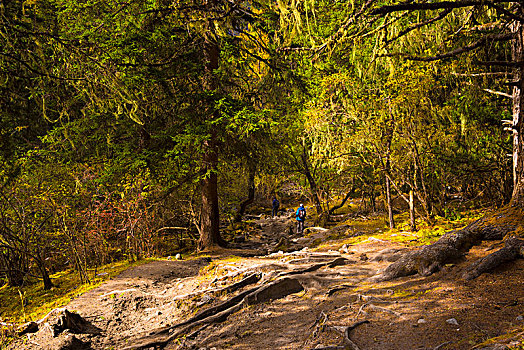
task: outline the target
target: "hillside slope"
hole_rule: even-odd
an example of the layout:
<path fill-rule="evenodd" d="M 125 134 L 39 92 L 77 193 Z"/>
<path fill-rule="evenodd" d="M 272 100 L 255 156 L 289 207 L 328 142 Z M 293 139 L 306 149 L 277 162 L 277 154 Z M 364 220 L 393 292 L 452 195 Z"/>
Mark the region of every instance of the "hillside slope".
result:
<path fill-rule="evenodd" d="M 63 310 L 56 310 L 40 323 L 39 331 L 25 336 L 9 349 L 297 349 L 483 349 L 524 348 L 524 261 L 520 260 L 471 281 L 463 281 L 460 274 L 469 262 L 488 254 L 493 247 L 486 245 L 475 247 L 460 264 L 447 266 L 440 272 L 429 277 L 412 276 L 378 283 L 368 280 L 410 248 L 370 236 L 359 245 L 343 246 L 341 241 L 331 241 L 328 246 L 314 250 L 306 247 L 314 241 L 326 239 L 332 232 L 313 228 L 304 238 L 290 233 L 293 223 L 287 218 L 257 220 L 258 230 L 252 233 L 239 249 L 209 252 L 205 257 L 188 260 L 161 260 L 127 270 L 119 276 L 71 302 L 65 309 L 78 313 L 86 322 L 67 323 Z M 277 251 L 271 254 L 252 256 L 257 250 Z"/>

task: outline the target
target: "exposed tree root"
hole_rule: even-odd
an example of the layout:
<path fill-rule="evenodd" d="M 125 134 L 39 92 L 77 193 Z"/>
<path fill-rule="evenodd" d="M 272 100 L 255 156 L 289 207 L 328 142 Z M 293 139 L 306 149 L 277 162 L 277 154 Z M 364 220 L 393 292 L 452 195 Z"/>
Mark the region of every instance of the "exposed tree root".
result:
<path fill-rule="evenodd" d="M 160 328 L 152 331 L 148 335 L 135 340 L 133 345 L 126 347 L 125 350 L 137 349 L 144 349 L 154 347 L 164 347 L 173 340 L 187 334 L 194 328 L 201 325 L 223 322 L 230 315 L 238 311 L 244 307 L 282 298 L 288 295 L 305 290 L 298 279 L 285 276 L 297 275 L 318 270 L 323 267 L 334 267 L 347 264 L 349 260 L 341 257 L 338 257 L 331 261 L 315 264 L 304 268 L 281 272 L 275 281 L 266 283 L 242 292 L 238 295 L 225 301 L 220 304 L 202 311 L 185 321 L 172 326 Z M 255 274 L 247 277 L 241 281 L 220 290 L 222 291 L 231 292 L 250 284 L 257 283 L 261 278 L 261 274 Z"/>
<path fill-rule="evenodd" d="M 505 247 L 483 258 L 478 260 L 469 266 L 463 277 L 467 280 L 471 280 L 479 276 L 483 273 L 491 271 L 500 265 L 507 262 L 512 261 L 520 257 L 524 257 L 524 240 L 520 240 L 516 238 L 512 237 L 505 241 Z"/>
<path fill-rule="evenodd" d="M 218 292 L 232 293 L 233 292 L 248 285 L 254 284 L 258 282 L 261 279 L 262 275 L 261 273 L 255 273 L 248 276 L 240 281 L 228 286 L 221 289 Z"/>
<path fill-rule="evenodd" d="M 462 229 L 449 232 L 433 244 L 426 246 L 419 250 L 408 253 L 385 269 L 382 273 L 373 277 L 374 281 L 389 280 L 399 277 L 411 275 L 418 273 L 424 276 L 430 275 L 440 270 L 443 265 L 457 261 L 472 247 L 483 241 L 492 240 L 502 240 L 510 234 L 523 235 L 524 213 L 521 208 L 507 206 L 496 213 L 486 216 L 474 222 Z M 478 268 L 474 268 L 464 277 L 472 279 L 502 263 L 523 255 L 517 248 L 510 248 L 506 246 L 501 253 L 494 253 L 492 258 L 477 264 Z"/>
<path fill-rule="evenodd" d="M 83 318 L 77 313 L 71 312 L 65 309 L 60 314 L 56 323 L 52 325 L 53 336 L 56 336 L 60 333 L 67 329 L 68 330 L 73 333 L 86 334 L 100 334 L 101 330 Z"/>
<path fill-rule="evenodd" d="M 299 281 L 293 278 L 282 278 L 267 284 L 247 290 L 232 298 L 216 306 L 203 311 L 186 321 L 173 326 L 160 329 L 154 331 L 147 336 L 137 339 L 134 344 L 125 348 L 124 350 L 139 349 L 145 349 L 153 347 L 164 347 L 171 341 L 187 333 L 195 327 L 212 323 L 217 323 L 225 321 L 227 317 L 245 307 L 250 305 L 254 305 L 276 299 L 282 298 L 290 294 L 296 293 L 305 290 Z"/>
<path fill-rule="evenodd" d="M 330 346 L 318 348 L 316 349 L 325 350 L 361 350 L 350 338 L 350 331 L 362 324 L 369 323 L 369 321 L 365 320 L 353 324 L 349 326 L 332 326 L 328 325 L 327 327 L 335 331 L 340 334 L 343 338 L 342 344 L 338 346 Z"/>
<path fill-rule="evenodd" d="M 339 257 L 329 262 L 320 263 L 306 267 L 307 268 L 296 269 L 289 271 L 280 272 L 278 276 L 284 276 L 301 274 L 315 271 L 323 267 L 330 267 L 330 268 L 347 264 L 350 260 L 347 259 L 342 257 Z"/>

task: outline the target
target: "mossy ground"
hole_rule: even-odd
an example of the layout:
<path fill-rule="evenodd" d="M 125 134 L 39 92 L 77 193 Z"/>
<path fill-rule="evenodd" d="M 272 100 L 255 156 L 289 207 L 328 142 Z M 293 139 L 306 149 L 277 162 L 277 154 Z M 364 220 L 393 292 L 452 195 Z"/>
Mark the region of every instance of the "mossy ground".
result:
<path fill-rule="evenodd" d="M 405 244 L 409 246 L 418 246 L 433 243 L 447 232 L 464 227 L 488 213 L 486 209 L 478 210 L 467 210 L 458 215 L 448 218 L 436 216 L 431 224 L 419 219 L 417 221 L 417 231 L 410 232 L 409 213 L 398 214 L 394 216 L 395 224 L 395 229 L 390 229 L 386 214 L 379 214 L 369 217 L 359 218 L 350 218 L 337 225 L 347 225 L 351 228 L 348 232 L 330 236 L 329 239 L 336 240 L 341 240 L 345 243 L 350 244 L 358 244 L 369 239 L 371 237 Z M 329 244 L 329 242 L 324 242 L 324 244 Z M 346 237 L 349 235 L 354 237 Z"/>

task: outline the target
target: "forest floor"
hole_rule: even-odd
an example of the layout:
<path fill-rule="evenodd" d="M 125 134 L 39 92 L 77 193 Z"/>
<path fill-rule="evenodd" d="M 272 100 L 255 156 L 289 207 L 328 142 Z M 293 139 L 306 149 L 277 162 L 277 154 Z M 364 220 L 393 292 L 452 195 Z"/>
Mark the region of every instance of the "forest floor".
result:
<path fill-rule="evenodd" d="M 473 261 L 495 249 L 493 243 L 474 247 L 462 262 L 447 266 L 441 271 L 429 277 L 413 276 L 386 282 L 373 282 L 370 278 L 397 258 L 403 252 L 414 247 L 374 237 L 372 232 L 356 232 L 347 227 L 340 231 L 309 228 L 303 236 L 295 234 L 293 219 L 283 216 L 276 218 L 261 218 L 254 221 L 256 229 L 237 242 L 234 248 L 217 250 L 202 256 L 178 260 L 159 260 L 129 269 L 118 276 L 72 301 L 64 308 L 79 314 L 94 327 L 74 335 L 72 330 L 57 330 L 56 319 L 62 310 L 57 310 L 40 323 L 39 331 L 24 336 L 8 348 L 13 349 L 123 349 L 127 348 L 206 349 L 375 349 L 524 349 L 524 260 L 520 259 L 471 281 L 463 281 L 461 272 Z M 301 290 L 293 293 L 273 288 L 259 294 L 258 301 L 243 304 L 221 320 L 207 318 L 203 321 L 181 327 L 180 322 L 254 287 L 269 286 L 282 279 L 295 281 Z M 344 235 L 358 235 L 364 237 L 359 244 L 346 244 Z M 342 334 L 346 329 L 349 336 L 349 343 Z M 240 281 L 247 281 L 245 286 L 234 285 Z M 325 242 L 319 247 L 312 249 L 319 241 Z M 255 280 L 243 279 L 250 276 L 258 276 Z M 173 336 L 181 328 L 183 333 Z"/>

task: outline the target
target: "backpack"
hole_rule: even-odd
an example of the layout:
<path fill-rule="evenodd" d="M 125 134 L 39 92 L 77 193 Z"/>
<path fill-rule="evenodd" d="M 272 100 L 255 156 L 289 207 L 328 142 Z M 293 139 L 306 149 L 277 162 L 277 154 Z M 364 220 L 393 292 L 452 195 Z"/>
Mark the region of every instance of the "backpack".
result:
<path fill-rule="evenodd" d="M 298 218 L 301 219 L 305 219 L 306 215 L 306 213 L 305 209 L 299 209 L 298 214 Z"/>

